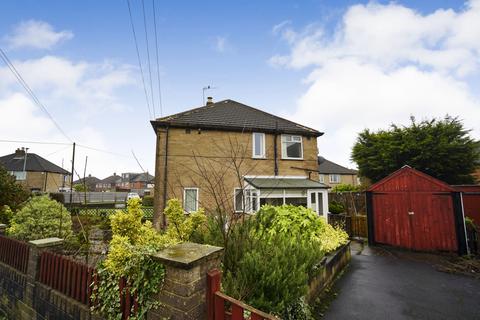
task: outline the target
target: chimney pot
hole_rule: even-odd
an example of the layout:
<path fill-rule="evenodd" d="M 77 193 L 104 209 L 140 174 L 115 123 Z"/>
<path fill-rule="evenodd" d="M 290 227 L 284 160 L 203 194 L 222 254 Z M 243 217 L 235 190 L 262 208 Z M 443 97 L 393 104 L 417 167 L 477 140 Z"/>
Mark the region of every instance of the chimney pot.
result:
<path fill-rule="evenodd" d="M 22 156 L 22 157 L 25 156 L 25 150 L 23 147 L 22 149 L 18 148 L 15 151 L 15 156 L 19 157 Z"/>
<path fill-rule="evenodd" d="M 213 100 L 213 98 L 211 97 L 207 97 L 207 101 L 206 105 L 210 105 L 214 103 Z"/>

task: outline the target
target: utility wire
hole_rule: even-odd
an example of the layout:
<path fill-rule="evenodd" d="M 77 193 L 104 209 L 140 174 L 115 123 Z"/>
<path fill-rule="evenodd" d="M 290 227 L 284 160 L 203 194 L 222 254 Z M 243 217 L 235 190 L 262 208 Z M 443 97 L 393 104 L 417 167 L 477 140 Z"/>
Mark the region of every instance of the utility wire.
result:
<path fill-rule="evenodd" d="M 83 148 L 88 149 L 95 151 L 106 153 L 118 156 L 125 157 L 131 157 L 128 155 L 119 153 L 106 150 L 98 148 L 88 146 L 80 144 L 76 144 L 76 146 Z"/>
<path fill-rule="evenodd" d="M 4 51 L 0 47 L 0 56 L 7 66 L 17 79 L 18 81 L 27 92 L 34 103 L 41 108 L 50 119 L 57 128 L 67 140 L 72 141 L 55 120 L 44 105 L 40 101 L 33 91 L 23 78 L 8 57 Z"/>
<path fill-rule="evenodd" d="M 134 25 L 133 20 L 131 9 L 130 2 L 129 0 L 126 0 L 128 8 L 132 31 L 136 49 L 137 57 L 141 75 L 146 101 L 149 117 L 152 118 L 152 116 L 150 108 L 149 100 L 146 87 L 144 74 L 143 71 L 139 50 L 137 38 Z"/>
<path fill-rule="evenodd" d="M 154 31 L 155 39 L 156 55 L 156 59 L 158 88 L 159 100 L 160 116 L 163 117 L 162 93 L 161 90 L 161 78 L 160 73 L 159 58 L 158 41 L 157 30 L 156 15 L 156 11 L 155 0 L 152 0 L 153 7 L 153 11 Z"/>
<path fill-rule="evenodd" d="M 71 143 L 50 142 L 36 141 L 17 140 L 10 140 L 0 139 L 0 142 L 11 143 L 25 143 L 38 144 L 42 144 L 61 145 L 66 145 L 71 146 Z"/>
<path fill-rule="evenodd" d="M 144 0 L 142 0 L 142 6 L 144 25 L 145 36 L 146 46 L 147 58 L 149 75 L 150 87 L 152 103 L 153 115 L 154 119 L 155 117 L 155 103 L 153 91 L 153 84 L 151 68 L 151 63 L 149 50 L 149 46 L 148 35 L 146 17 Z"/>

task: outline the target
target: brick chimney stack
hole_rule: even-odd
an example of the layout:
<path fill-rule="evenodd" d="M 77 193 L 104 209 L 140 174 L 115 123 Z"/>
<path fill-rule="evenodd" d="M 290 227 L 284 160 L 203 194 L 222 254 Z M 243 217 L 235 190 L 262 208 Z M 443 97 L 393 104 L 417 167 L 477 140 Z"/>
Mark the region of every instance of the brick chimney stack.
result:
<path fill-rule="evenodd" d="M 25 155 L 25 149 L 23 148 L 19 149 L 21 148 L 17 148 L 15 151 L 15 157 L 17 158 L 24 157 Z"/>
<path fill-rule="evenodd" d="M 213 98 L 211 97 L 207 97 L 207 100 L 206 105 L 209 106 L 207 105 L 211 105 L 215 102 L 213 102 Z"/>

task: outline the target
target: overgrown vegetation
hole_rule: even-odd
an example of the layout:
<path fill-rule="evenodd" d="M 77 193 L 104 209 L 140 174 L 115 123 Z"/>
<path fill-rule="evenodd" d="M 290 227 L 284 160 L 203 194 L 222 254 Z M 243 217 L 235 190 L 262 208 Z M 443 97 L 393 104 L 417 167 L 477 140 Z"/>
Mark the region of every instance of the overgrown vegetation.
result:
<path fill-rule="evenodd" d="M 332 188 L 331 192 L 337 193 L 340 192 L 357 192 L 362 190 L 362 186 L 358 185 L 356 186 L 349 184 L 339 184 Z"/>
<path fill-rule="evenodd" d="M 345 207 L 340 203 L 335 201 L 331 201 L 329 204 L 329 212 L 333 214 L 336 214 L 345 213 Z"/>
<path fill-rule="evenodd" d="M 0 223 L 9 224 L 14 212 L 20 209 L 23 203 L 28 199 L 30 195 L 28 191 L 23 188 L 20 184 L 16 183 L 15 177 L 10 174 L 4 167 L 0 166 Z"/>
<path fill-rule="evenodd" d="M 155 295 L 160 290 L 164 277 L 164 266 L 153 259 L 151 255 L 170 245 L 189 240 L 194 230 L 207 219 L 202 212 L 192 213 L 186 217 L 178 199 L 169 200 L 165 213 L 170 223 L 165 233 L 156 232 L 150 221 L 142 223 L 143 214 L 140 199 L 130 199 L 128 203 L 128 208 L 127 212 L 120 210 L 110 217 L 112 232 L 113 233 L 107 258 L 99 264 L 97 269 L 100 280 L 95 286 L 93 299 L 99 303 L 93 308 L 108 319 L 123 319 L 120 307 L 121 294 L 125 294 L 127 288 L 131 294 L 136 296 L 138 307 L 135 313 L 131 309 L 132 315 L 129 319 L 144 319 L 148 311 L 158 305 Z M 126 284 L 124 291 L 120 292 L 119 284 L 122 278 Z"/>
<path fill-rule="evenodd" d="M 266 312 L 270 312 L 279 316 L 283 319 L 309 319 L 310 310 L 302 299 L 307 290 L 308 281 L 315 273 L 323 255 L 327 252 L 334 250 L 348 241 L 348 236 L 344 231 L 336 229 L 329 225 L 312 210 L 301 207 L 287 205 L 279 207 L 264 206 L 252 217 L 236 225 L 230 234 L 231 238 L 225 250 L 224 263 L 224 278 L 223 285 L 226 292 L 230 295 Z"/>
<path fill-rule="evenodd" d="M 469 135 L 469 130 L 465 129 L 461 121 L 457 118 L 447 116 L 440 120 L 435 119 L 418 122 L 412 116 L 410 125 L 405 127 L 392 124 L 389 130 L 381 130 L 374 133 L 367 129 L 360 133 L 352 151 L 352 159 L 357 163 L 360 175 L 369 179 L 373 182 L 378 181 L 405 165 L 409 165 L 414 168 L 450 184 L 474 183 L 474 179 L 471 175 L 478 163 L 480 146 L 480 142 L 473 140 Z"/>
<path fill-rule="evenodd" d="M 52 237 L 58 237 L 64 239 L 72 234 L 72 223 L 70 214 L 66 208 L 60 203 L 45 195 L 32 197 L 22 208 L 14 214 L 11 222 L 11 226 L 7 229 L 7 233 L 15 238 L 28 241 L 33 240 Z"/>

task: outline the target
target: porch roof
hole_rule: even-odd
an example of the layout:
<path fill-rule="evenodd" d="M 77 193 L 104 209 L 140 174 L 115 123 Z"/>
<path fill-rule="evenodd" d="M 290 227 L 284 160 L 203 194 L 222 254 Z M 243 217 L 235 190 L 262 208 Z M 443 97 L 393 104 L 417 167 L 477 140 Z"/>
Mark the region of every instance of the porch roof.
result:
<path fill-rule="evenodd" d="M 254 187 L 258 189 L 328 189 L 328 186 L 320 182 L 305 178 L 275 178 L 244 178 L 244 180 Z"/>

